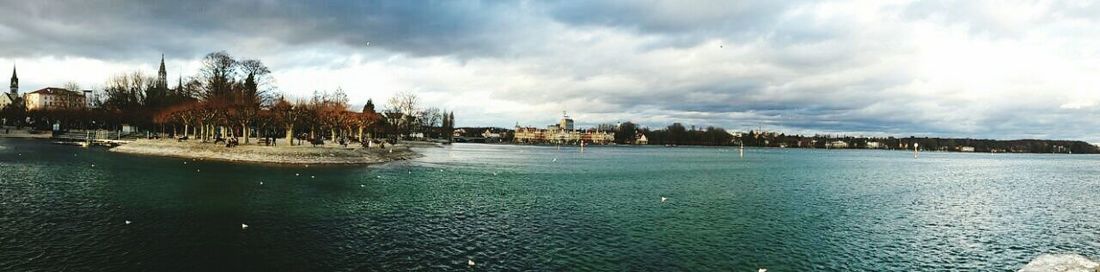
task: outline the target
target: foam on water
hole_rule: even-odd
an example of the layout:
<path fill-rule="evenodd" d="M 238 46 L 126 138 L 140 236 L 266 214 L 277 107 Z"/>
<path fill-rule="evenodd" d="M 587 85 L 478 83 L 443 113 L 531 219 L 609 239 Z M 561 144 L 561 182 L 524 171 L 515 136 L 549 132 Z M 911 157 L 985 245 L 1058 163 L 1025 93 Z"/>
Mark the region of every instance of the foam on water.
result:
<path fill-rule="evenodd" d="M 1083 256 L 1074 254 L 1044 254 L 1037 257 L 1018 271 L 1021 272 L 1095 272 L 1100 268 L 1100 264 Z"/>

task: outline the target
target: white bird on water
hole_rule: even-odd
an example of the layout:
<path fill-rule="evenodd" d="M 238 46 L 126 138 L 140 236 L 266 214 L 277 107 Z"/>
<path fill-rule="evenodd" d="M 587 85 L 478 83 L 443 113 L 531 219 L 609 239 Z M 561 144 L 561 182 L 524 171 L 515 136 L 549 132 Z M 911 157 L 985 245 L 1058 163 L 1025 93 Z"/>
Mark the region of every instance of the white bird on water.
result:
<path fill-rule="evenodd" d="M 661 202 L 665 202 L 667 201 L 667 197 L 663 197 L 663 195 L 660 199 Z"/>
<path fill-rule="evenodd" d="M 553 158 L 552 162 L 556 162 L 557 160 L 557 158 Z"/>
<path fill-rule="evenodd" d="M 128 225 L 132 223 L 131 221 L 127 220 L 125 220 L 125 224 Z"/>
<path fill-rule="evenodd" d="M 469 260 L 468 261 L 468 265 L 470 266 L 474 266 L 476 265 L 474 261 L 471 259 Z"/>
<path fill-rule="evenodd" d="M 247 224 L 243 224 L 242 222 L 241 227 L 242 231 L 243 230 L 248 228 L 248 225 Z"/>
<path fill-rule="evenodd" d="M 259 181 L 259 185 L 263 185 L 263 184 L 262 180 L 260 183 Z"/>
<path fill-rule="evenodd" d="M 765 268 L 762 268 L 758 269 L 758 272 L 767 272 L 767 269 Z"/>

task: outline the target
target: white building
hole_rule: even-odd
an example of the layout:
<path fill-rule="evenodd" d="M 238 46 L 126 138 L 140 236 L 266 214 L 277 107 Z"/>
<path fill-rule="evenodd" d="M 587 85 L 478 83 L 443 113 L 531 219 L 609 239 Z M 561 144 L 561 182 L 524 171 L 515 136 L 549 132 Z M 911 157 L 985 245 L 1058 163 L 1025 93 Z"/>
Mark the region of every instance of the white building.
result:
<path fill-rule="evenodd" d="M 36 110 L 69 109 L 79 109 L 85 107 L 85 96 L 80 93 L 60 88 L 50 87 L 27 93 L 23 96 L 27 111 Z"/>
<path fill-rule="evenodd" d="M 826 144 L 827 148 L 841 148 L 841 149 L 850 147 L 849 146 L 849 145 L 846 141 L 836 140 L 838 141 L 827 142 Z"/>
<path fill-rule="evenodd" d="M 548 129 L 540 129 L 532 127 L 521 127 L 517 125 L 513 137 L 513 141 L 517 143 L 534 143 L 538 144 L 543 143 L 568 144 L 608 144 L 614 142 L 614 133 L 595 129 L 578 130 L 574 129 L 574 120 L 563 114 L 561 121 L 556 124 L 548 126 Z"/>
<path fill-rule="evenodd" d="M 8 94 L 6 93 L 1 95 L 0 96 L 0 109 L 2 109 L 14 103 L 14 98 L 13 100 L 12 94 Z"/>

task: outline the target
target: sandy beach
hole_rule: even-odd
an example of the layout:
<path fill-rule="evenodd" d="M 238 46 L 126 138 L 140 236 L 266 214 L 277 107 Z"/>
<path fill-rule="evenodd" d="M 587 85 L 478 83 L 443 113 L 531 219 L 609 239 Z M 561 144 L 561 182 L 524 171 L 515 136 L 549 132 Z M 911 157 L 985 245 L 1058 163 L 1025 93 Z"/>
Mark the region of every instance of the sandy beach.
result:
<path fill-rule="evenodd" d="M 19 138 L 42 139 L 48 139 L 53 135 L 49 132 L 31 133 L 28 129 L 24 128 L 20 129 L 16 129 L 15 127 L 10 127 L 4 126 L 0 128 L 0 138 Z"/>
<path fill-rule="evenodd" d="M 411 150 L 408 146 L 400 144 L 383 149 L 379 148 L 344 147 L 332 144 L 315 147 L 308 145 L 297 146 L 281 145 L 277 146 L 249 145 L 243 144 L 239 146 L 228 148 L 223 144 L 201 143 L 197 141 L 179 142 L 172 140 L 140 140 L 109 149 L 113 152 L 146 155 L 242 162 L 288 164 L 372 164 L 416 158 L 419 154 Z"/>

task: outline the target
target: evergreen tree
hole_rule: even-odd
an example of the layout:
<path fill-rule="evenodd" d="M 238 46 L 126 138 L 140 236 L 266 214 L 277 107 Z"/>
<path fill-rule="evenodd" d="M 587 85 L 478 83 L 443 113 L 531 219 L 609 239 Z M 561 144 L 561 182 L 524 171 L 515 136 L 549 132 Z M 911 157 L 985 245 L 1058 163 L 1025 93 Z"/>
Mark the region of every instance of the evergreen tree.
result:
<path fill-rule="evenodd" d="M 447 135 L 444 136 L 450 141 L 453 141 L 454 123 L 455 122 L 454 117 L 453 111 L 451 111 L 447 117 L 444 119 L 448 120 L 447 123 L 447 127 L 446 131 Z"/>
<path fill-rule="evenodd" d="M 368 100 L 364 106 L 363 111 L 365 113 L 376 113 L 374 104 L 373 103 L 372 99 L 368 99 Z"/>

